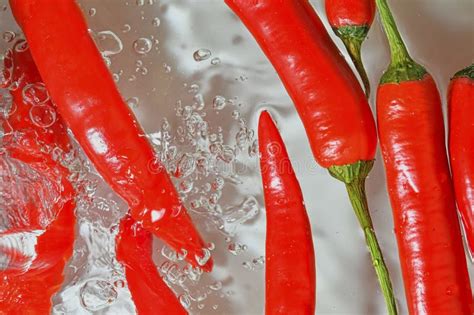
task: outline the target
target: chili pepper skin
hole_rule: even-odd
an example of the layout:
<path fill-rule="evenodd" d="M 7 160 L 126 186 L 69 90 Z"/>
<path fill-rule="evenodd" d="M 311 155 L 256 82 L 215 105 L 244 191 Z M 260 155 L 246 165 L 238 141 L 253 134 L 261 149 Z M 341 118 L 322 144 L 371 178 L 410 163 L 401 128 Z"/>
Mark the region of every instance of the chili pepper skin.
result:
<path fill-rule="evenodd" d="M 365 194 L 365 180 L 373 165 L 377 140 L 374 120 L 367 100 L 357 79 L 331 39 L 324 26 L 309 2 L 305 0 L 224 0 L 227 4 L 238 16 L 254 37 L 278 74 L 293 101 L 305 128 L 316 161 L 322 166 L 328 169 L 332 176 L 345 183 L 356 216 L 363 231 L 371 256 L 390 314 L 396 314 L 396 305 L 389 275 L 372 224 Z"/>
<path fill-rule="evenodd" d="M 132 112 L 122 99 L 102 58 L 88 32 L 87 26 L 79 8 L 74 0 L 35 0 L 29 1 L 11 0 L 10 4 L 15 18 L 23 30 L 40 73 L 59 111 L 84 151 L 106 182 L 128 203 L 133 218 L 142 223 L 145 228 L 177 250 L 186 249 L 188 261 L 195 266 L 200 266 L 196 259 L 203 256 L 204 243 L 181 202 L 171 180 L 162 164 L 155 157 L 155 153 Z M 203 270 L 210 271 L 212 267 L 212 258 L 205 263 L 201 261 Z"/>
<path fill-rule="evenodd" d="M 127 282 L 133 299 L 139 315 L 156 314 L 183 315 L 188 314 L 169 287 L 165 283 L 158 272 L 156 267 L 152 259 L 152 234 L 139 225 L 128 213 L 122 220 L 120 224 L 120 229 L 116 239 L 117 243 L 117 259 L 124 265 Z"/>
<path fill-rule="evenodd" d="M 341 38 L 363 82 L 367 98 L 370 93 L 370 83 L 361 58 L 361 46 L 367 35 L 375 16 L 375 0 L 325 0 L 325 7 L 328 20 L 336 35 Z"/>
<path fill-rule="evenodd" d="M 474 98 L 474 64 L 473 64 L 455 74 L 450 83 L 448 95 L 449 137 L 449 142 L 450 160 L 457 203 L 459 211 L 464 227 L 466 239 L 471 258 L 474 257 L 474 161 L 472 157 L 474 156 L 474 124 L 473 120 L 474 114 L 473 102 Z"/>
<path fill-rule="evenodd" d="M 305 207 L 302 193 L 282 139 L 269 113 L 265 111 L 260 114 L 258 130 L 260 157 L 260 162 L 264 193 L 267 223 L 266 238 L 266 265 L 265 277 L 266 281 L 265 306 L 266 315 L 275 314 L 314 314 L 315 308 L 315 262 L 311 228 Z"/>
<path fill-rule="evenodd" d="M 467 315 L 473 313 L 473 302 L 466 262 L 461 239 L 446 152 L 441 101 L 435 82 L 425 69 L 412 60 L 397 29 L 386 0 L 376 0 L 384 28 L 390 43 L 391 61 L 389 68 L 383 75 L 377 94 L 377 113 L 379 136 L 387 177 L 387 184 L 391 202 L 408 307 L 410 314 L 438 314 Z"/>
<path fill-rule="evenodd" d="M 8 247 L 0 248 L 1 254 L 11 258 L 1 272 L 2 278 L 0 285 L 0 314 L 49 314 L 51 310 L 51 298 L 61 287 L 63 280 L 63 269 L 72 254 L 75 231 L 75 191 L 68 178 L 70 172 L 53 158 L 52 152 L 42 150 L 48 146 L 68 153 L 71 148 L 67 131 L 60 116 L 48 127 L 42 127 L 31 120 L 30 111 L 33 105 L 24 95 L 27 88 L 33 84 L 41 84 L 41 78 L 24 41 L 19 41 L 6 54 L 4 59 L 5 73 L 5 80 L 0 83 L 0 88 L 8 88 L 13 98 L 14 107 L 1 122 L 6 133 L 2 144 L 8 157 L 22 162 L 32 169 L 38 177 L 47 178 L 50 184 L 48 191 L 59 196 L 49 209 L 42 209 L 32 200 L 25 204 L 22 192 L 14 193 L 22 188 L 17 187 L 16 174 L 11 174 L 11 182 L 6 178 L 2 185 L 14 185 L 13 189 L 15 204 L 5 208 L 14 225 L 0 233 L 0 238 L 12 236 L 14 233 L 44 231 L 41 235 L 37 236 L 35 250 L 36 256 L 30 264 L 25 265 L 28 258 Z M 40 106 L 47 106 L 54 111 L 52 103 L 45 98 Z"/>

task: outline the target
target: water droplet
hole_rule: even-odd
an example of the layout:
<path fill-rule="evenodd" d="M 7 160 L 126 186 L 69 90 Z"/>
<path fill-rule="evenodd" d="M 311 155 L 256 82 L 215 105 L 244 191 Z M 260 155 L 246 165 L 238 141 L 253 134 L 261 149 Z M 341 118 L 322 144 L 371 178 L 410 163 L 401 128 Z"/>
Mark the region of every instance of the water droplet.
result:
<path fill-rule="evenodd" d="M 209 59 L 212 53 L 209 49 L 198 49 L 193 53 L 193 57 L 195 61 L 199 62 Z"/>
<path fill-rule="evenodd" d="M 127 104 L 130 108 L 137 108 L 139 104 L 139 99 L 136 97 L 132 97 L 128 99 L 127 100 L 126 102 Z"/>
<path fill-rule="evenodd" d="M 223 110 L 226 105 L 226 99 L 222 96 L 217 95 L 217 96 L 214 97 L 213 102 L 213 108 L 216 110 Z"/>
<path fill-rule="evenodd" d="M 118 294 L 113 285 L 107 281 L 103 280 L 90 280 L 83 285 L 80 290 L 81 305 L 86 309 L 93 312 L 98 311 L 103 308 L 107 306 L 112 304 L 117 298 Z"/>
<path fill-rule="evenodd" d="M 211 59 L 211 64 L 214 65 L 219 65 L 221 62 L 220 58 L 216 57 Z"/>
<path fill-rule="evenodd" d="M 153 44 L 151 40 L 147 38 L 138 38 L 138 39 L 134 41 L 133 46 L 135 52 L 139 54 L 146 54 L 151 51 Z"/>
<path fill-rule="evenodd" d="M 93 17 L 94 16 L 96 15 L 96 9 L 94 8 L 90 8 L 88 12 L 89 16 Z"/>
<path fill-rule="evenodd" d="M 44 83 L 38 82 L 40 83 L 35 83 L 26 85 L 23 89 L 22 91 L 22 95 L 25 102 L 31 105 L 41 105 L 49 101 L 50 97 L 48 92 Z"/>
<path fill-rule="evenodd" d="M 56 121 L 56 112 L 54 108 L 48 105 L 44 104 L 45 105 L 36 105 L 31 107 L 29 111 L 29 116 L 32 122 L 39 127 L 46 128 L 47 128 L 53 125 Z"/>
<path fill-rule="evenodd" d="M 161 21 L 158 17 L 154 17 L 156 18 L 154 18 L 153 17 L 152 24 L 154 27 L 159 27 L 161 23 Z"/>
<path fill-rule="evenodd" d="M 2 37 L 5 42 L 9 43 L 11 42 L 15 39 L 16 35 L 14 32 L 10 31 L 7 31 L 3 33 Z"/>

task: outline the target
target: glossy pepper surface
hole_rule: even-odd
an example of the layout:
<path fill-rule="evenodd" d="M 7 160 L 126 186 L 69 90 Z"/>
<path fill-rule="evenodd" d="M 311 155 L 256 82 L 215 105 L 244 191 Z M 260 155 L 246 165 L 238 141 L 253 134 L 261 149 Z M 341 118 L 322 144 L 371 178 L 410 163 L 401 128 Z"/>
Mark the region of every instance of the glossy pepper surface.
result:
<path fill-rule="evenodd" d="M 355 213 L 363 232 L 371 254 L 373 265 L 378 277 L 390 314 L 396 314 L 396 306 L 390 279 L 372 224 L 365 194 L 365 180 L 373 165 L 377 140 L 374 120 L 367 100 L 357 79 L 331 39 L 315 11 L 307 0 L 226 0 L 227 5 L 234 11 L 252 34 L 275 69 L 293 101 L 305 128 L 316 161 L 322 166 L 328 169 L 332 176 L 345 183 Z"/>
<path fill-rule="evenodd" d="M 440 314 L 467 315 L 473 313 L 473 302 L 466 262 L 461 239 L 445 145 L 444 125 L 440 97 L 434 81 L 424 68 L 412 60 L 396 27 L 393 17 L 385 0 L 377 0 L 377 4 L 390 45 L 391 53 L 391 64 L 383 76 L 377 94 L 377 114 L 379 135 L 387 178 L 387 184 L 391 202 L 408 307 L 410 314 Z"/>
<path fill-rule="evenodd" d="M 60 113 L 84 151 L 106 182 L 128 203 L 133 218 L 142 223 L 145 228 L 177 250 L 186 249 L 189 263 L 209 271 L 212 267 L 212 259 L 198 263 L 196 258 L 202 258 L 205 245 L 181 202 L 164 166 L 156 159 L 154 151 L 132 112 L 122 99 L 104 62 L 101 55 L 90 36 L 83 15 L 74 0 L 35 0 L 29 1 L 11 0 L 10 4 L 15 18 L 23 30 L 40 73 Z"/>
<path fill-rule="evenodd" d="M 474 259 L 474 152 L 474 66 L 473 64 L 455 74 L 450 83 L 448 95 L 449 137 L 450 160 L 456 198 L 459 211 L 464 227 L 465 235 L 471 258 Z"/>
<path fill-rule="evenodd" d="M 370 93 L 370 85 L 368 77 L 361 58 L 361 46 L 366 37 L 374 19 L 376 6 L 374 0 L 325 0 L 325 9 L 328 20 L 336 35 L 341 38 L 363 82 L 367 97 Z"/>
<path fill-rule="evenodd" d="M 165 283 L 158 272 L 156 267 L 152 259 L 152 234 L 146 230 L 128 214 L 121 220 L 120 229 L 116 239 L 117 258 L 124 266 L 127 283 L 139 315 L 167 314 L 174 315 L 188 314 L 172 291 Z"/>
<path fill-rule="evenodd" d="M 265 295 L 265 314 L 314 314 L 315 308 L 315 262 L 311 228 L 305 207 L 302 193 L 282 139 L 269 113 L 265 111 L 260 116 L 258 130 L 258 136 L 260 156 L 260 163 L 264 192 L 267 226 L 266 230 Z"/>
<path fill-rule="evenodd" d="M 6 230 L 0 231 L 0 252 L 3 257 L 0 288 L 0 314 L 49 314 L 51 310 L 51 299 L 60 288 L 63 281 L 63 269 L 72 254 L 75 228 L 75 191 L 68 178 L 71 173 L 54 158 L 53 151 L 67 153 L 72 149 L 65 125 L 50 101 L 25 41 L 20 40 L 5 54 L 2 80 L 0 87 L 8 91 L 12 99 L 12 107 L 0 118 L 5 135 L 2 140 L 3 148 L 0 158 L 0 170 L 3 179 L 0 191 L 13 201 L 2 206 L 7 215 Z M 27 248 L 20 245 L 22 238 L 28 239 L 28 235 L 35 239 L 34 254 L 21 252 Z M 17 176 L 28 176 L 27 183 L 18 180 Z"/>

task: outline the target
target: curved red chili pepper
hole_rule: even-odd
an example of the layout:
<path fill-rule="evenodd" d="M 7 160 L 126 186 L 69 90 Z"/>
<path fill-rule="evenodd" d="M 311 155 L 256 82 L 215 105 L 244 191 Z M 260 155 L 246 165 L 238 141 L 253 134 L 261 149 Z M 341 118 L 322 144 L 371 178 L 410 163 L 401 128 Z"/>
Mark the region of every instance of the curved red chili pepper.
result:
<path fill-rule="evenodd" d="M 449 132 L 449 140 L 450 160 L 457 203 L 461 218 L 464 225 L 466 239 L 471 258 L 474 258 L 474 155 L 474 127 L 473 123 L 474 111 L 473 103 L 474 97 L 474 64 L 459 72 L 452 78 L 450 84 L 448 98 Z"/>
<path fill-rule="evenodd" d="M 16 204 L 8 208 L 10 218 L 22 217 L 22 222 L 16 220 L 15 225 L 0 234 L 0 237 L 8 237 L 14 233 L 29 232 L 44 230 L 42 234 L 38 236 L 35 248 L 36 256 L 26 271 L 22 268 L 25 257 L 21 255 L 15 257 L 14 249 L 1 247 L 0 251 L 13 258 L 2 272 L 3 279 L 0 285 L 0 314 L 46 314 L 51 312 L 51 298 L 61 287 L 63 280 L 63 269 L 72 254 L 75 231 L 74 200 L 75 192 L 68 179 L 69 171 L 53 158 L 52 153 L 42 150 L 47 146 L 61 149 L 66 154 L 71 148 L 67 132 L 61 117 L 57 116 L 55 121 L 50 127 L 42 127 L 32 121 L 30 114 L 33 104 L 27 102 L 24 93 L 31 84 L 41 84 L 41 78 L 24 41 L 19 41 L 5 56 L 4 62 L 8 78 L 4 85 L 13 84 L 17 86 L 10 89 L 15 109 L 2 124 L 6 134 L 3 140 L 3 146 L 9 156 L 26 164 L 40 176 L 48 179 L 51 184 L 48 190 L 56 193 L 60 196 L 46 215 L 37 204 L 24 204 L 18 200 Z M 45 98 L 40 106 L 45 106 L 54 111 L 52 103 Z M 3 183 L 16 185 L 16 180 L 12 177 L 12 183 Z"/>
<path fill-rule="evenodd" d="M 376 6 L 374 0 L 325 0 L 325 7 L 328 20 L 336 35 L 340 37 L 348 51 L 351 58 L 363 82 L 367 98 L 370 93 L 370 83 L 361 58 L 361 46 L 366 37 L 369 30 L 374 19 Z"/>
<path fill-rule="evenodd" d="M 169 287 L 165 283 L 158 272 L 156 267 L 152 259 L 152 234 L 139 225 L 128 213 L 122 220 L 120 224 L 120 231 L 116 238 L 117 246 L 117 259 L 124 265 L 127 282 L 133 299 L 139 315 L 148 314 L 168 314 L 166 315 L 188 314 Z"/>
<path fill-rule="evenodd" d="M 155 157 L 155 153 L 132 112 L 122 99 L 106 66 L 89 33 L 83 15 L 74 0 L 37 0 L 33 1 L 11 0 L 10 4 L 15 17 L 24 32 L 41 75 L 59 111 L 87 155 L 104 179 L 128 204 L 135 220 L 142 222 L 143 226 L 177 250 L 186 249 L 189 262 L 195 266 L 199 266 L 196 257 L 202 257 L 205 245 L 194 226 L 175 189 L 164 167 Z M 210 271 L 213 265 L 210 258 L 201 268 Z"/>
<path fill-rule="evenodd" d="M 305 128 L 316 161 L 322 166 L 328 169 L 332 176 L 345 183 L 356 216 L 364 233 L 374 266 L 388 307 L 391 314 L 396 314 L 396 306 L 390 279 L 372 224 L 365 194 L 365 180 L 373 165 L 377 140 L 374 120 L 367 100 L 355 76 L 331 39 L 320 19 L 307 0 L 225 0 L 229 7 L 236 13 L 252 34 L 274 67 L 293 101 Z"/>
<path fill-rule="evenodd" d="M 314 314 L 315 308 L 315 262 L 311 228 L 305 207 L 301 190 L 290 161 L 282 139 L 269 113 L 265 111 L 260 115 L 258 133 L 261 172 L 264 191 L 267 225 L 266 231 L 265 310 L 266 315 L 275 314 Z"/>
<path fill-rule="evenodd" d="M 410 314 L 440 314 L 465 315 L 473 313 L 473 301 L 466 262 L 460 234 L 446 152 L 443 118 L 440 97 L 434 81 L 424 68 L 411 59 L 401 37 L 385 0 L 376 0 L 392 53 L 391 64 L 383 76 L 377 94 L 377 113 L 380 142 L 387 176 L 387 182 L 392 208 L 406 295 Z"/>

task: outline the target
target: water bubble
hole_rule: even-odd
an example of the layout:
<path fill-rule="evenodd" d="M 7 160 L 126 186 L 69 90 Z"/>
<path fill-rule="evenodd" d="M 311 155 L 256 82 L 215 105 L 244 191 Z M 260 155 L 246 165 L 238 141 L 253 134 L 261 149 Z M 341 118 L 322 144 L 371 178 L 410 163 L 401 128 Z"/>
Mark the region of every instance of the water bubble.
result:
<path fill-rule="evenodd" d="M 125 33 L 129 32 L 131 30 L 131 26 L 128 24 L 124 24 L 121 29 L 122 32 Z"/>
<path fill-rule="evenodd" d="M 195 171 L 196 165 L 195 160 L 192 155 L 186 153 L 181 156 L 181 157 L 178 162 L 176 171 L 175 176 L 176 177 L 180 178 L 184 178 L 190 175 Z"/>
<path fill-rule="evenodd" d="M 23 52 L 27 50 L 28 50 L 29 47 L 27 41 L 22 39 L 16 43 L 14 47 L 15 51 L 19 52 Z"/>
<path fill-rule="evenodd" d="M 195 61 L 199 62 L 209 59 L 212 53 L 209 49 L 198 49 L 193 53 L 193 57 Z"/>
<path fill-rule="evenodd" d="M 222 283 L 223 282 L 217 281 L 209 285 L 209 288 L 212 290 L 217 291 L 221 290 L 223 286 Z"/>
<path fill-rule="evenodd" d="M 189 309 L 191 305 L 191 301 L 188 295 L 187 294 L 183 294 L 179 296 L 179 300 L 181 304 L 185 309 Z"/>
<path fill-rule="evenodd" d="M 202 250 L 203 254 L 204 255 L 200 256 L 196 254 L 195 257 L 196 260 L 199 266 L 205 266 L 207 262 L 208 262 L 211 257 L 211 254 L 209 250 L 205 248 L 203 249 Z"/>
<path fill-rule="evenodd" d="M 96 9 L 94 8 L 90 8 L 88 12 L 89 16 L 93 17 L 94 16 L 96 15 Z"/>
<path fill-rule="evenodd" d="M 142 75 L 147 75 L 148 73 L 148 69 L 145 67 L 138 67 L 137 69 L 136 67 L 136 72 L 141 74 Z"/>
<path fill-rule="evenodd" d="M 125 286 L 125 281 L 121 279 L 114 281 L 114 286 L 117 288 L 124 288 Z"/>
<path fill-rule="evenodd" d="M 199 111 L 200 110 L 202 110 L 205 106 L 205 104 L 204 99 L 202 94 L 199 93 L 194 96 L 194 108 Z"/>
<path fill-rule="evenodd" d="M 216 57 L 211 59 L 211 64 L 214 65 L 219 65 L 221 62 L 220 58 Z"/>
<path fill-rule="evenodd" d="M 152 24 L 154 27 L 159 27 L 161 23 L 161 21 L 158 17 L 154 17 L 156 18 L 154 18 L 153 17 Z"/>
<path fill-rule="evenodd" d="M 258 153 L 258 141 L 256 140 L 254 140 L 251 145 L 250 145 L 248 149 L 248 153 L 249 157 L 253 157 L 257 155 Z"/>
<path fill-rule="evenodd" d="M 0 115 L 6 118 L 12 113 L 13 104 L 13 98 L 9 91 L 5 89 L 0 89 Z"/>
<path fill-rule="evenodd" d="M 128 99 L 127 100 L 126 102 L 127 104 L 130 108 L 137 108 L 139 104 L 139 99 L 136 97 L 132 97 Z"/>
<path fill-rule="evenodd" d="M 136 0 L 136 5 L 139 6 L 143 6 L 145 2 L 144 0 Z"/>
<path fill-rule="evenodd" d="M 167 64 L 168 63 L 163 63 L 163 68 L 165 73 L 169 74 L 172 70 L 172 67 Z"/>
<path fill-rule="evenodd" d="M 117 298 L 118 294 L 113 285 L 107 281 L 103 280 L 90 280 L 83 285 L 80 290 L 81 305 L 86 309 L 93 312 L 97 311 L 112 304 Z"/>
<path fill-rule="evenodd" d="M 232 255 L 237 256 L 241 254 L 245 251 L 247 250 L 247 245 L 243 244 L 235 243 L 230 243 L 228 246 L 228 250 Z"/>
<path fill-rule="evenodd" d="M 22 95 L 25 102 L 31 105 L 41 105 L 49 101 L 50 97 L 48 92 L 44 83 L 39 82 L 37 83 L 29 84 L 24 87 L 22 91 Z"/>
<path fill-rule="evenodd" d="M 217 310 L 218 309 L 218 305 L 216 304 L 212 306 L 213 311 L 214 310 Z"/>
<path fill-rule="evenodd" d="M 192 181 L 184 180 L 179 185 L 179 192 L 184 194 L 188 193 L 192 190 L 193 186 L 193 182 Z"/>
<path fill-rule="evenodd" d="M 36 105 L 31 107 L 29 111 L 29 116 L 31 120 L 36 126 L 44 128 L 47 128 L 53 125 L 56 121 L 56 113 L 55 109 L 51 106 L 45 104 L 43 105 Z"/>
<path fill-rule="evenodd" d="M 171 261 L 176 261 L 178 260 L 177 253 L 173 250 L 167 246 L 165 244 L 162 248 L 161 252 L 162 256 L 166 258 Z"/>
<path fill-rule="evenodd" d="M 214 97 L 213 102 L 213 108 L 217 110 L 223 110 L 226 105 L 226 99 L 222 96 L 218 95 Z"/>
<path fill-rule="evenodd" d="M 133 42 L 133 47 L 135 52 L 139 54 L 146 54 L 151 51 L 153 44 L 153 43 L 150 39 L 142 37 L 143 38 L 139 38 Z"/>
<path fill-rule="evenodd" d="M 3 40 L 8 43 L 12 42 L 15 39 L 16 35 L 14 32 L 10 31 L 7 31 L 2 34 L 2 36 Z"/>
<path fill-rule="evenodd" d="M 101 31 L 96 34 L 92 34 L 95 42 L 98 48 L 102 55 L 102 56 L 107 57 L 115 55 L 120 53 L 123 49 L 123 44 L 120 38 L 113 32 L 109 30 Z"/>
<path fill-rule="evenodd" d="M 198 309 L 200 310 L 204 309 L 205 305 L 201 303 L 197 305 Z"/>

